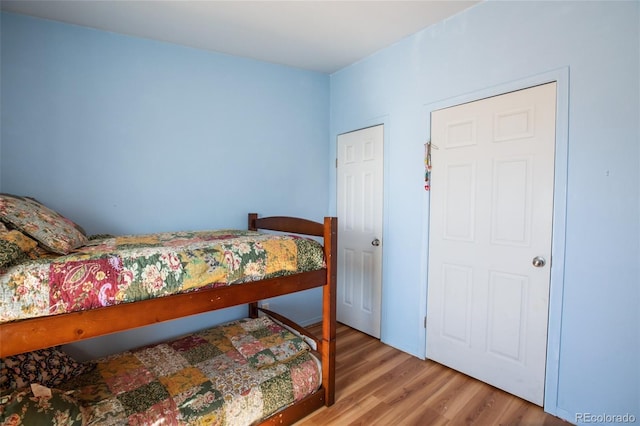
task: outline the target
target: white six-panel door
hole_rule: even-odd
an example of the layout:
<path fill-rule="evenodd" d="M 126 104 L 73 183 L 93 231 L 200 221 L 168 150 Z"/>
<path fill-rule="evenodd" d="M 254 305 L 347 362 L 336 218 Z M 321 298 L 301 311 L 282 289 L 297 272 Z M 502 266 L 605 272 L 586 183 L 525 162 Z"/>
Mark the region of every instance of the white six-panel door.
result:
<path fill-rule="evenodd" d="M 427 323 L 427 357 L 542 406 L 544 392 L 551 251 L 554 170 L 556 83 L 551 83 L 432 112 L 432 184 L 430 204 L 429 259 Z"/>
<path fill-rule="evenodd" d="M 337 316 L 338 321 L 378 338 L 380 334 L 382 279 L 383 171 L 383 125 L 364 129 L 339 135 L 337 141 L 337 202 L 339 234 L 338 247 Z"/>

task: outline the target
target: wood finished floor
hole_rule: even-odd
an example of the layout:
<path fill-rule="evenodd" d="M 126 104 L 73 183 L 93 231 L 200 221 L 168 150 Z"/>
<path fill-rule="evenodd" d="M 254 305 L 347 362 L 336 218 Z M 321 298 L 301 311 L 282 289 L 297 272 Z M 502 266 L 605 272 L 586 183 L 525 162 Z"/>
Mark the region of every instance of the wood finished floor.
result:
<path fill-rule="evenodd" d="M 336 387 L 336 403 L 330 407 L 323 407 L 295 424 L 298 426 L 335 425 L 418 425 L 423 426 L 452 425 L 524 425 L 539 426 L 570 425 L 560 419 L 543 412 L 542 408 L 432 361 L 424 361 L 383 344 L 378 340 L 338 323 L 337 334 Z M 310 328 L 317 335 L 321 331 L 317 325 Z"/>

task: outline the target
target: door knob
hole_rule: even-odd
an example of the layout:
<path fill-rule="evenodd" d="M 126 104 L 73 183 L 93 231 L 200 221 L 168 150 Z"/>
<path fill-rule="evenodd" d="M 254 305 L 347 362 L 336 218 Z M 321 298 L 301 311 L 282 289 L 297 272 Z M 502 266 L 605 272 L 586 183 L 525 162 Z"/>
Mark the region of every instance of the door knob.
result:
<path fill-rule="evenodd" d="M 380 240 L 377 238 L 375 238 L 371 243 L 372 245 L 377 247 L 378 246 L 380 245 Z"/>
<path fill-rule="evenodd" d="M 546 264 L 546 260 L 544 258 L 540 256 L 537 256 L 533 258 L 532 263 L 534 267 L 542 267 Z"/>

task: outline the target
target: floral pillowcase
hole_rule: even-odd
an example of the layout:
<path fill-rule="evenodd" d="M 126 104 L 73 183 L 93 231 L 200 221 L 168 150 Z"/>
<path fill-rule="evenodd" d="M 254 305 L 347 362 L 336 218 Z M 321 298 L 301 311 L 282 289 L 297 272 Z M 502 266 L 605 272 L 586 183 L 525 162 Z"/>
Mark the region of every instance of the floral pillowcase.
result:
<path fill-rule="evenodd" d="M 49 251 L 60 254 L 68 254 L 71 250 L 86 244 L 88 240 L 82 229 L 78 225 L 33 199 L 6 194 L 0 194 L 0 220 L 14 227 L 34 239 Z"/>
<path fill-rule="evenodd" d="M 5 395 L 16 389 L 23 389 L 34 383 L 51 388 L 55 388 L 71 378 L 95 368 L 95 364 L 89 362 L 85 363 L 79 362 L 72 357 L 56 347 L 46 349 L 36 350 L 31 352 L 10 356 L 0 359 L 0 395 Z"/>

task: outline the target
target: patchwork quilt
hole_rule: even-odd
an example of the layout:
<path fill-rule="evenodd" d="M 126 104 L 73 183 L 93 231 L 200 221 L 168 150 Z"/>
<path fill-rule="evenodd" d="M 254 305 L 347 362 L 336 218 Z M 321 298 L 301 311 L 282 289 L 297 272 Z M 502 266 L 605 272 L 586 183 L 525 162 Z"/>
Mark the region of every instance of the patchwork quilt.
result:
<path fill-rule="evenodd" d="M 69 394 L 78 401 L 89 425 L 149 425 L 153 424 L 176 425 L 249 425 L 305 397 L 319 388 L 321 379 L 321 366 L 303 340 L 267 317 L 243 319 L 167 342 L 111 356 L 98 360 L 95 368 L 68 381 L 59 388 L 64 391 L 74 390 Z"/>
<path fill-rule="evenodd" d="M 314 240 L 287 235 L 264 234 L 252 231 L 223 230 L 217 231 L 177 232 L 95 239 L 67 255 L 30 260 L 0 271 L 0 322 L 71 312 L 136 301 L 195 290 L 200 288 L 231 285 L 301 272 L 321 269 L 325 266 L 322 246 Z"/>

